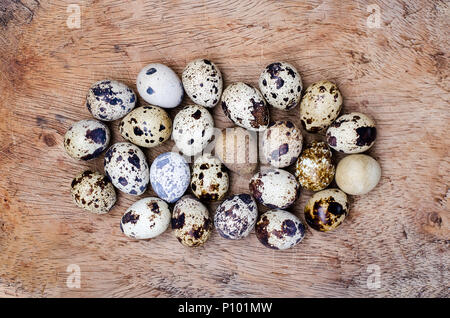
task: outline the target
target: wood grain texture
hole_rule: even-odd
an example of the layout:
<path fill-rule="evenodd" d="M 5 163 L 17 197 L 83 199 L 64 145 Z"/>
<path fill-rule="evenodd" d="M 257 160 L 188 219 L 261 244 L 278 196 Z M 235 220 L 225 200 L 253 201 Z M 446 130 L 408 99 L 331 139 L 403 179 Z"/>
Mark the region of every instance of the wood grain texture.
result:
<path fill-rule="evenodd" d="M 105 296 L 198 297 L 202 296 L 257 297 L 345 296 L 449 297 L 449 272 L 450 128 L 448 65 L 449 41 L 449 7 L 447 1 L 330 1 L 124 1 L 120 0 L 16 1 L 0 0 L 0 296 Z M 118 225 L 123 211 L 137 199 L 121 193 L 117 205 L 108 215 L 96 216 L 80 210 L 71 202 L 69 186 L 72 177 L 86 167 L 102 170 L 102 158 L 81 163 L 67 157 L 63 147 L 63 134 L 72 123 L 91 116 L 84 105 L 87 88 L 96 80 L 111 78 L 123 81 L 135 89 L 135 78 L 141 67 L 151 62 L 165 63 L 180 74 L 187 62 L 197 57 L 209 57 L 221 68 L 225 82 L 244 81 L 255 84 L 263 67 L 273 61 L 284 60 L 295 65 L 302 75 L 305 86 L 323 78 L 336 81 L 344 97 L 344 112 L 357 111 L 369 114 L 377 120 L 379 135 L 375 146 L 368 152 L 381 162 L 383 173 L 379 185 L 368 195 L 352 198 L 350 215 L 342 227 L 331 233 L 321 233 L 308 229 L 304 242 L 292 249 L 280 252 L 263 248 L 253 233 L 243 241 L 225 241 L 216 232 L 204 247 L 190 250 L 180 245 L 170 230 L 151 241 L 132 241 L 123 236 Z M 66 24 L 69 3 L 78 3 L 81 9 L 81 29 L 69 29 Z M 66 286 L 68 264 L 78 264 L 81 269 L 81 289 L 71 289 Z M 366 21 L 370 14 L 367 10 L 369 4 L 379 5 L 382 23 L 379 28 L 369 28 Z M 367 288 L 368 268 L 370 264 L 380 266 L 381 288 Z M 288 112 L 271 109 L 272 119 L 291 118 L 299 125 L 298 107 Z M 247 191 L 248 178 L 232 174 L 232 192 Z M 302 210 L 311 193 L 305 190 L 291 211 L 304 220 Z M 217 127 L 233 126 L 217 106 L 213 112 Z M 146 152 L 150 161 L 173 146 L 173 141 Z M 122 140 L 114 122 L 110 126 L 115 140 Z M 321 137 L 306 135 L 308 140 Z"/>

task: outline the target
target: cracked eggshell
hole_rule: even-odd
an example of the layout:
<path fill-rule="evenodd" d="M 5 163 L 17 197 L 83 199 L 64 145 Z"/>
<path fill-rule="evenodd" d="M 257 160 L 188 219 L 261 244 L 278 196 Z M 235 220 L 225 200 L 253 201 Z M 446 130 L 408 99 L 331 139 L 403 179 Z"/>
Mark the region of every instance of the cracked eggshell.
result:
<path fill-rule="evenodd" d="M 375 142 L 377 132 L 375 122 L 372 118 L 364 114 L 356 112 L 343 115 L 336 119 L 327 130 L 326 136 L 328 144 L 330 147 L 337 151 L 349 154 L 364 152 L 372 147 Z"/>
<path fill-rule="evenodd" d="M 262 131 L 266 129 L 269 123 L 269 110 L 263 97 L 259 91 L 251 85 L 242 82 L 238 82 L 229 85 L 224 91 L 222 95 L 222 103 L 221 103 L 224 114 L 237 125 L 252 131 Z"/>
<path fill-rule="evenodd" d="M 236 240 L 248 236 L 254 227 L 258 214 L 257 206 L 255 201 L 251 195 L 244 193 L 240 194 L 237 194 L 230 197 L 225 200 L 217 207 L 214 219 L 214 223 L 217 230 L 222 237 L 226 239 Z"/>
<path fill-rule="evenodd" d="M 89 160 L 97 157 L 108 147 L 110 140 L 110 132 L 108 127 L 103 123 L 96 120 L 90 119 L 88 120 L 82 120 L 75 123 L 68 129 L 64 137 L 64 146 L 67 153 L 72 158 L 80 160 Z"/>
<path fill-rule="evenodd" d="M 306 189 L 314 191 L 318 191 L 326 188 L 333 180 L 335 173 L 335 167 L 332 161 L 332 152 L 326 144 L 325 142 L 312 141 L 303 151 L 296 162 L 295 171 L 295 175 L 301 186 Z"/>
<path fill-rule="evenodd" d="M 294 176 L 288 172 L 284 170 L 272 168 L 268 168 L 255 174 L 250 181 L 249 188 L 254 198 L 260 203 L 272 209 L 285 209 L 292 205 L 298 197 L 300 191 L 300 187 Z"/>
<path fill-rule="evenodd" d="M 154 105 L 165 108 L 173 108 L 179 105 L 182 101 L 184 93 L 183 86 L 179 77 L 172 69 L 165 65 L 157 63 L 146 65 L 138 75 L 136 84 L 139 95 L 148 103 Z"/>
<path fill-rule="evenodd" d="M 262 152 L 267 162 L 273 166 L 279 168 L 287 167 L 296 161 L 301 152 L 303 141 L 303 137 L 300 129 L 295 124 L 290 121 L 277 121 L 270 124 L 267 130 L 264 131 L 262 139 L 262 146 L 263 150 Z"/>
<path fill-rule="evenodd" d="M 222 93 L 223 85 L 222 76 L 218 67 L 212 62 L 206 59 L 196 59 L 198 60 L 191 61 L 185 68 L 182 74 L 182 82 L 186 93 L 195 104 L 210 108 L 214 107 L 219 101 Z"/>
<path fill-rule="evenodd" d="M 141 107 L 135 109 L 122 119 L 119 125 L 119 129 L 122 136 L 127 140 L 139 146 L 149 148 L 157 146 L 165 142 L 170 138 L 172 129 L 172 122 L 169 116 L 165 110 L 156 106 L 149 105 Z"/>
<path fill-rule="evenodd" d="M 169 225 L 171 220 L 171 213 L 168 204 L 159 198 L 153 197 L 147 197 L 136 202 L 129 207 L 121 218 L 120 227 L 123 233 L 130 238 L 139 239 L 150 239 L 156 237 L 165 232 Z"/>
<path fill-rule="evenodd" d="M 206 154 L 196 159 L 193 166 L 191 184 L 191 189 L 193 193 L 198 199 L 206 201 L 218 201 L 223 199 L 229 188 L 229 177 L 225 167 L 219 159 L 208 154 Z"/>
<path fill-rule="evenodd" d="M 199 201 L 192 196 L 188 195 L 183 197 L 175 204 L 171 222 L 175 235 L 180 243 L 188 247 L 193 247 L 202 245 L 209 239 L 212 229 L 212 222 L 207 208 Z"/>
<path fill-rule="evenodd" d="M 194 156 L 203 150 L 210 142 L 214 133 L 214 122 L 213 118 L 207 109 L 198 105 L 188 105 L 178 112 L 174 119 L 172 136 L 178 149 L 186 156 Z"/>
<path fill-rule="evenodd" d="M 190 182 L 190 173 L 189 166 L 184 157 L 177 153 L 171 152 L 167 152 L 158 156 L 153 162 L 150 169 L 150 177 L 152 188 L 160 198 L 169 203 L 174 203 L 184 194 L 188 187 Z"/>
<path fill-rule="evenodd" d="M 97 214 L 104 214 L 109 212 L 116 202 L 116 194 L 113 186 L 110 180 L 104 175 L 97 172 L 87 170 L 77 175 L 72 181 L 71 186 L 71 193 L 73 200 L 78 207 Z"/>
<path fill-rule="evenodd" d="M 311 84 L 306 90 L 301 101 L 300 108 L 300 114 L 301 122 L 305 129 L 309 132 L 315 133 L 329 126 L 337 117 L 342 107 L 343 99 L 339 90 L 335 84 L 329 81 L 324 80 Z"/>
<path fill-rule="evenodd" d="M 134 108 L 136 103 L 136 95 L 133 90 L 123 83 L 113 80 L 103 80 L 95 83 L 91 86 L 88 92 L 86 102 L 86 106 L 93 116 L 95 118 L 104 121 L 113 121 L 122 118 Z"/>
<path fill-rule="evenodd" d="M 306 223 L 314 229 L 318 231 L 326 232 L 334 229 L 341 225 L 348 213 L 348 204 L 347 195 L 339 189 L 331 188 L 332 189 L 327 189 L 314 193 L 307 203 L 304 210 Z"/>
<path fill-rule="evenodd" d="M 263 71 L 259 79 L 259 87 L 261 92 L 268 103 L 272 106 L 279 109 L 289 110 L 297 106 L 300 101 L 302 89 L 302 81 L 300 75 L 294 66 L 285 62 L 276 62 L 267 66 Z"/>
<path fill-rule="evenodd" d="M 260 216 L 255 228 L 257 238 L 263 245 L 269 248 L 282 250 L 290 248 L 301 242 L 305 235 L 305 227 L 298 217 L 291 213 L 283 210 L 270 210 Z"/>
<path fill-rule="evenodd" d="M 343 158 L 338 164 L 336 171 L 336 182 L 339 188 L 346 193 L 352 195 L 361 195 L 370 192 L 378 183 L 381 177 L 381 168 L 379 163 L 370 156 L 362 154 L 353 154 Z"/>
<path fill-rule="evenodd" d="M 104 169 L 106 174 L 110 179 L 116 188 L 125 193 L 133 195 L 140 195 L 146 191 L 149 181 L 149 167 L 144 153 L 136 145 L 126 142 L 120 142 L 112 145 L 105 154 L 104 163 Z"/>

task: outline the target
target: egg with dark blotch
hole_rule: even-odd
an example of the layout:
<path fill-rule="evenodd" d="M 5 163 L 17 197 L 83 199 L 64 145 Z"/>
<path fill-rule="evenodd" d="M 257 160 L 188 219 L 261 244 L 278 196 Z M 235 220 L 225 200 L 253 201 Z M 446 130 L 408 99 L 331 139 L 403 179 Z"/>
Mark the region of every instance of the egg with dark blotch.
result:
<path fill-rule="evenodd" d="M 266 247 L 273 249 L 284 250 L 292 247 L 301 242 L 305 235 L 305 227 L 298 217 L 291 213 L 283 210 L 270 210 L 260 216 L 256 224 L 255 229 L 256 235 L 259 241 Z"/>
<path fill-rule="evenodd" d="M 317 231 L 327 232 L 334 229 L 341 225 L 348 213 L 348 204 L 347 195 L 339 189 L 333 188 L 320 191 L 316 193 L 310 198 L 305 207 L 304 211 L 307 224 Z"/>
<path fill-rule="evenodd" d="M 146 191 L 149 181 L 149 167 L 145 156 L 141 149 L 135 145 L 127 142 L 120 142 L 112 145 L 105 154 L 104 163 L 104 169 L 106 174 L 110 179 L 116 188 L 125 193 L 133 195 L 140 195 Z"/>
<path fill-rule="evenodd" d="M 86 106 L 93 116 L 95 118 L 104 121 L 113 121 L 122 118 L 134 108 L 136 104 L 136 95 L 133 90 L 123 83 L 113 80 L 103 80 L 95 83 L 90 87 L 86 100 Z"/>
<path fill-rule="evenodd" d="M 195 161 L 193 165 L 191 183 L 191 189 L 193 193 L 198 199 L 206 201 L 215 201 L 222 200 L 229 188 L 229 177 L 226 169 L 219 159 L 206 153 L 205 155 L 198 157 Z"/>
<path fill-rule="evenodd" d="M 157 146 L 165 142 L 170 138 L 172 130 L 172 122 L 169 116 L 165 110 L 156 106 L 149 105 L 141 107 L 135 109 L 122 119 L 119 125 L 119 130 L 122 136 L 129 141 L 139 146 L 149 148 Z"/>
<path fill-rule="evenodd" d="M 171 223 L 176 237 L 181 244 L 188 247 L 194 247 L 203 245 L 210 237 L 212 229 L 212 222 L 207 208 L 199 201 L 192 196 L 188 195 L 181 198 L 174 206 Z"/>
<path fill-rule="evenodd" d="M 64 137 L 64 146 L 67 153 L 72 158 L 80 160 L 89 160 L 97 157 L 108 147 L 110 140 L 110 132 L 107 126 L 102 122 L 92 119 L 87 120 L 82 120 L 75 123 L 68 129 Z"/>
<path fill-rule="evenodd" d="M 217 207 L 214 219 L 215 228 L 223 238 L 235 240 L 247 237 L 254 227 L 258 214 L 257 206 L 255 201 L 251 195 L 245 193 L 241 193 L 232 196 L 226 199 Z"/>

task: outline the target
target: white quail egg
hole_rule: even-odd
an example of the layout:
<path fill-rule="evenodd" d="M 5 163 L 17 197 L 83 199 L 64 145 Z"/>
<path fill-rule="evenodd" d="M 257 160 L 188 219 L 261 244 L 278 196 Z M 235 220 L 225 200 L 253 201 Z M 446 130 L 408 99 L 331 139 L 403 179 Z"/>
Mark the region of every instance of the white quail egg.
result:
<path fill-rule="evenodd" d="M 192 173 L 191 188 L 193 193 L 198 199 L 208 201 L 215 201 L 222 200 L 229 188 L 229 178 L 225 167 L 219 159 L 208 154 L 206 154 L 197 158 L 194 163 Z"/>

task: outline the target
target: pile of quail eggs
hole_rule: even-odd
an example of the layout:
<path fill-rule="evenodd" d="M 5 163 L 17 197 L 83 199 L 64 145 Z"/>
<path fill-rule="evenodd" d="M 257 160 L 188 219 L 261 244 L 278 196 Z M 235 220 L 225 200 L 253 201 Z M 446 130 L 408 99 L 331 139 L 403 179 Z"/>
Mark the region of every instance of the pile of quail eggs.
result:
<path fill-rule="evenodd" d="M 344 99 L 335 83 L 323 80 L 312 84 L 304 90 L 300 74 L 293 65 L 285 62 L 272 63 L 261 72 L 258 88 L 243 82 L 232 83 L 223 90 L 222 75 L 217 65 L 206 59 L 196 59 L 186 66 L 180 79 L 172 69 L 162 64 L 149 64 L 139 72 L 136 82 L 137 91 L 144 102 L 137 108 L 138 98 L 134 90 L 123 83 L 113 80 L 104 80 L 94 83 L 87 93 L 86 106 L 94 118 L 77 121 L 67 130 L 64 140 L 65 149 L 69 156 L 78 160 L 90 160 L 100 156 L 104 151 L 104 173 L 87 170 L 80 173 L 73 179 L 71 186 L 72 199 L 77 206 L 96 214 L 108 213 L 117 201 L 116 190 L 135 196 L 144 195 L 150 184 L 157 197 L 142 197 L 125 211 L 120 221 L 120 228 L 125 235 L 134 239 L 150 239 L 162 234 L 170 225 L 180 243 L 189 247 L 203 245 L 209 238 L 214 227 L 224 239 L 237 240 L 245 238 L 254 229 L 258 239 L 264 246 L 274 249 L 287 249 L 301 242 L 305 235 L 305 226 L 299 218 L 288 210 L 299 197 L 302 188 L 315 192 L 304 207 L 304 219 L 312 229 L 324 232 L 334 230 L 342 224 L 349 211 L 348 195 L 362 195 L 372 190 L 380 180 L 381 171 L 379 162 L 363 153 L 373 146 L 376 138 L 375 122 L 370 116 L 356 112 L 340 115 Z M 300 117 L 304 130 L 309 133 L 325 132 L 326 140 L 312 142 L 304 146 L 303 131 L 291 121 L 270 121 L 269 106 L 287 111 L 299 105 L 299 110 L 293 114 Z M 230 181 L 229 170 L 249 178 L 249 192 L 227 195 Z M 235 127 L 216 130 L 210 110 L 218 104 Z M 176 151 L 161 153 L 150 163 L 142 149 L 156 147 L 173 138 Z M 119 131 L 124 140 L 110 145 L 111 135 L 107 122 L 119 120 Z M 180 110 L 172 120 L 166 110 L 180 105 L 184 96 L 185 92 L 192 102 Z M 333 150 L 347 154 L 336 166 L 333 160 Z M 204 202 L 219 201 L 213 217 Z M 258 214 L 258 203 L 269 208 L 267 212 Z M 338 188 L 328 188 L 334 179 Z"/>

